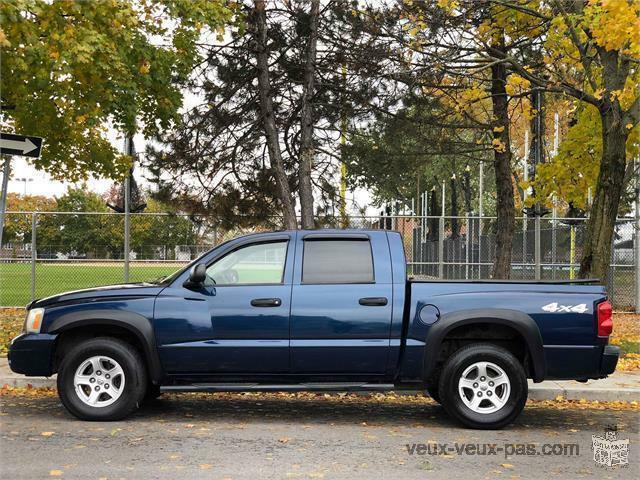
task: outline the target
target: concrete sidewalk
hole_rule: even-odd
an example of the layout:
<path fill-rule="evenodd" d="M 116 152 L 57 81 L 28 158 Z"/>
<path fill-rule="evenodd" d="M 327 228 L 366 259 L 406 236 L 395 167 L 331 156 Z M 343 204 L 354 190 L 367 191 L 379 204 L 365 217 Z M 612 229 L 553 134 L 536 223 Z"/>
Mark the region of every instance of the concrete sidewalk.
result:
<path fill-rule="evenodd" d="M 574 381 L 546 381 L 536 384 L 529 381 L 529 398 L 535 400 L 552 400 L 560 396 L 570 400 L 577 400 L 584 399 L 590 401 L 640 401 L 640 371 L 634 372 L 617 372 L 608 378 L 599 380 L 591 380 L 585 383 Z M 26 387 L 30 385 L 34 387 L 56 387 L 56 377 L 27 377 L 14 373 L 9 369 L 7 357 L 0 357 L 0 386 L 7 385 L 14 387 Z"/>

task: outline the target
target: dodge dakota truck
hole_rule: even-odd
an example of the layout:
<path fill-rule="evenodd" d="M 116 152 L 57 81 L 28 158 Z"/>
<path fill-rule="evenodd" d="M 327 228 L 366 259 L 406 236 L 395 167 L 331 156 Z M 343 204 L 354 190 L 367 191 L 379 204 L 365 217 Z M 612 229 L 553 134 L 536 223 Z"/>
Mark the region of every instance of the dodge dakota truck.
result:
<path fill-rule="evenodd" d="M 612 307 L 602 286 L 590 282 L 422 281 L 408 279 L 402 237 L 398 232 L 379 230 L 305 230 L 252 234 L 220 244 L 184 268 L 157 282 L 109 286 L 65 293 L 29 303 L 23 333 L 12 341 L 8 357 L 12 371 L 31 376 L 57 375 L 58 392 L 63 405 L 77 418 L 89 420 L 117 420 L 130 414 L 145 400 L 173 391 L 347 391 L 426 390 L 455 419 L 470 428 L 495 429 L 511 423 L 523 409 L 528 395 L 527 380 L 574 379 L 581 381 L 606 377 L 615 370 L 620 350 L 607 344 L 612 330 Z"/>

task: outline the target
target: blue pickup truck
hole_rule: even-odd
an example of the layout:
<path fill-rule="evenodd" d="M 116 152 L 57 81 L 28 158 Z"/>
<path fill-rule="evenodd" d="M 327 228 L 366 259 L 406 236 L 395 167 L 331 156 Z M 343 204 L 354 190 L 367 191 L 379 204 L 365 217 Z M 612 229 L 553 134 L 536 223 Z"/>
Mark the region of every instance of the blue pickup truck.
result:
<path fill-rule="evenodd" d="M 118 285 L 65 293 L 30 303 L 23 333 L 13 340 L 8 356 L 12 371 L 32 376 L 57 374 L 58 391 L 63 405 L 76 417 L 89 420 L 116 420 L 131 414 L 144 400 L 168 391 L 382 391 L 394 389 L 425 390 L 462 424 L 474 428 L 500 428 L 512 422 L 523 409 L 528 395 L 527 379 L 601 379 L 615 370 L 620 350 L 607 344 L 612 328 L 612 308 L 603 287 L 587 282 L 429 281 L 408 280 L 402 238 L 398 232 L 378 230 L 319 230 L 260 233 L 237 238 L 214 248 L 183 269 L 155 283 Z"/>

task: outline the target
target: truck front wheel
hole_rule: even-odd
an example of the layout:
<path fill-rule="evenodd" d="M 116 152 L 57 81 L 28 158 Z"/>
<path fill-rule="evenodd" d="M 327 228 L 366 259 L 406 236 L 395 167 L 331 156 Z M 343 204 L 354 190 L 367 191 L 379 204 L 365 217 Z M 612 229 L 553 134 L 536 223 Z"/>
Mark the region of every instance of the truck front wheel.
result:
<path fill-rule="evenodd" d="M 494 344 L 480 343 L 463 347 L 450 356 L 445 363 L 440 378 L 438 391 L 443 406 L 448 413 L 467 427 L 478 429 L 499 429 L 511 423 L 521 412 L 527 400 L 528 389 L 525 371 L 516 357 L 507 350 Z"/>
<path fill-rule="evenodd" d="M 147 374 L 141 355 L 133 346 L 122 340 L 110 337 L 98 337 L 80 343 L 65 354 L 59 367 L 57 381 L 58 393 L 63 404 L 70 413 L 83 420 L 112 421 L 122 419 L 138 408 L 147 390 Z"/>

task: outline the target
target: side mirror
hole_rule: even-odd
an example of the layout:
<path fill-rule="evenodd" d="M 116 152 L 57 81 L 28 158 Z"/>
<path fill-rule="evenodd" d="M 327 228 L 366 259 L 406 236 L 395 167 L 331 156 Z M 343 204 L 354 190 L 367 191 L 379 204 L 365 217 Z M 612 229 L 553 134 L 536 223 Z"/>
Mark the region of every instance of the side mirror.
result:
<path fill-rule="evenodd" d="M 183 285 L 186 288 L 193 288 L 202 286 L 206 278 L 206 270 L 207 268 L 205 264 L 201 263 L 195 265 L 191 268 L 189 278 Z"/>

